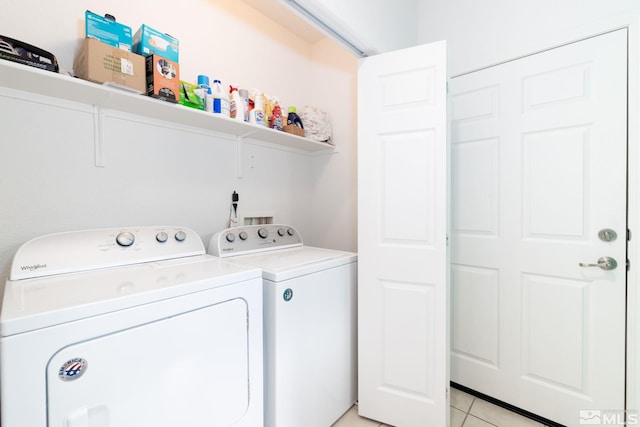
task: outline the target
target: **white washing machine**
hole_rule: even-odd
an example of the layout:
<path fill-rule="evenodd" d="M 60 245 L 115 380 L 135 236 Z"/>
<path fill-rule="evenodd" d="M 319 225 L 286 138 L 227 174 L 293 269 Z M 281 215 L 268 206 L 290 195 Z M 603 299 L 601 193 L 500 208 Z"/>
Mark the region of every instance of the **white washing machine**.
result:
<path fill-rule="evenodd" d="M 169 427 L 223 426 L 254 427 L 263 425 L 263 356 L 261 271 L 206 255 L 202 240 L 193 230 L 179 227 L 139 227 L 128 229 L 103 229 L 47 235 L 25 243 L 16 253 L 5 289 L 0 320 L 0 382 L 1 426 L 6 427 L 136 427 L 140 426 Z"/>
<path fill-rule="evenodd" d="M 293 227 L 282 225 L 238 226 L 215 233 L 210 242 L 207 252 L 238 264 L 261 268 L 263 272 L 265 347 L 265 427 L 329 427 L 356 402 L 357 394 L 357 341 L 356 312 L 357 254 L 305 246 L 301 237 Z"/>

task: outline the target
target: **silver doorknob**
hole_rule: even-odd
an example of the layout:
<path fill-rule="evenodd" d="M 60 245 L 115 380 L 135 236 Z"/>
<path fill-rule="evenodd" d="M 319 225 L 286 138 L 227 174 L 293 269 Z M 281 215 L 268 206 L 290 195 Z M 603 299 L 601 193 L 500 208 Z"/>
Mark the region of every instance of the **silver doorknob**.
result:
<path fill-rule="evenodd" d="M 617 261 L 614 259 L 610 257 L 602 257 L 598 259 L 596 264 L 580 263 L 579 262 L 579 266 L 584 267 L 598 267 L 604 270 L 612 270 L 616 268 L 617 266 Z"/>

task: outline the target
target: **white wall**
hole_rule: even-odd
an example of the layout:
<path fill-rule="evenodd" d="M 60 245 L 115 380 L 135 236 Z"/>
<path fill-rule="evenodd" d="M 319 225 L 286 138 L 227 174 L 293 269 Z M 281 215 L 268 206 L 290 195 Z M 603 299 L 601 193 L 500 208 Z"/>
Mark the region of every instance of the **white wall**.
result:
<path fill-rule="evenodd" d="M 637 0 L 614 0 L 610 1 L 592 0 L 548 0 L 532 1 L 488 0 L 480 2 L 471 0 L 419 0 L 419 40 L 423 43 L 447 39 L 450 75 L 454 76 L 582 38 L 629 24 L 629 17 L 638 16 L 640 5 Z"/>
<path fill-rule="evenodd" d="M 357 159 L 356 144 L 344 143 L 357 140 L 357 112 L 355 106 L 357 102 L 357 63 L 349 52 L 339 49 L 332 40 L 324 39 L 314 45 L 313 54 L 315 66 L 312 72 L 312 79 L 315 83 L 311 93 L 316 105 L 330 112 L 337 144 L 335 153 L 319 156 L 314 159 L 312 219 L 314 233 L 313 240 L 315 245 L 351 251 L 356 251 L 357 233 L 357 171 L 356 167 Z"/>
<path fill-rule="evenodd" d="M 341 198 L 355 198 L 355 183 L 348 178 L 355 167 L 355 138 L 346 122 L 354 119 L 341 106 L 334 117 L 334 135 L 339 148 L 334 155 L 316 157 L 303 153 L 288 151 L 248 140 L 242 150 L 243 177 L 238 179 L 236 141 L 225 136 L 152 122 L 142 117 L 112 113 L 104 121 L 104 145 L 105 167 L 95 167 L 93 145 L 93 116 L 90 105 L 72 104 L 44 99 L 26 100 L 10 96 L 0 88 L 0 115 L 4 132 L 0 138 L 0 228 L 0 281 L 5 278 L 13 252 L 26 240 L 47 233 L 88 228 L 159 224 L 190 226 L 206 241 L 216 231 L 226 226 L 232 191 L 240 192 L 240 214 L 275 214 L 276 220 L 298 227 L 307 244 L 314 244 L 313 236 L 323 236 L 324 223 L 314 224 L 315 206 L 327 206 L 321 182 L 329 186 L 348 183 L 337 192 Z M 112 14 L 135 30 L 143 23 L 176 36 L 180 41 L 181 79 L 193 82 L 200 73 L 248 88 L 256 87 L 279 97 L 283 106 L 317 104 L 331 112 L 331 102 L 339 100 L 348 79 L 332 59 L 342 57 L 342 67 L 353 68 L 357 60 L 333 43 L 324 44 L 316 55 L 312 46 L 237 0 L 188 0 L 179 4 L 165 0 L 130 2 L 119 0 L 66 0 L 55 2 L 24 0 L 5 3 L 0 19 L 1 34 L 39 46 L 55 54 L 63 70 L 71 70 L 74 53 L 84 33 L 84 10 Z M 334 215 L 335 235 L 348 236 L 336 243 L 320 237 L 324 246 L 355 251 L 354 206 L 348 206 Z M 342 81 L 337 85 L 328 85 L 332 75 Z M 321 176 L 325 170 L 332 170 L 330 178 Z M 325 69 L 324 78 L 315 71 Z"/>

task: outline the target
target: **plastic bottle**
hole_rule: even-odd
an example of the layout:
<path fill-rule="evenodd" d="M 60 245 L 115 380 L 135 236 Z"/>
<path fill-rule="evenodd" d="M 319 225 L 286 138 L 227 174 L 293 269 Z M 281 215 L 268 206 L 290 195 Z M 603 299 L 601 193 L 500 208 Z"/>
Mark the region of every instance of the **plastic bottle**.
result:
<path fill-rule="evenodd" d="M 254 95 L 253 98 L 254 102 L 254 106 L 251 112 L 250 118 L 250 122 L 263 126 L 266 125 L 265 121 L 264 102 L 264 98 L 262 93 L 258 91 L 254 91 Z"/>
<path fill-rule="evenodd" d="M 213 100 L 211 88 L 209 85 L 209 77 L 205 75 L 198 75 L 197 80 L 199 87 L 203 89 L 205 101 L 205 111 L 209 112 L 213 112 Z"/>
<path fill-rule="evenodd" d="M 273 108 L 272 113 L 269 120 L 269 127 L 280 131 L 284 130 L 283 118 L 281 108 L 276 99 L 273 99 Z"/>
<path fill-rule="evenodd" d="M 222 115 L 230 118 L 230 107 L 229 98 L 227 94 L 222 90 L 222 86 L 221 81 L 216 79 L 214 82 L 212 90 L 213 100 L 213 113 Z"/>
<path fill-rule="evenodd" d="M 245 108 L 244 101 L 240 96 L 238 88 L 230 86 L 230 117 L 236 120 L 244 122 L 245 112 Z"/>
<path fill-rule="evenodd" d="M 302 121 L 298 115 L 297 110 L 295 106 L 290 106 L 288 109 L 287 125 L 294 125 L 302 129 L 304 129 L 304 127 Z"/>
<path fill-rule="evenodd" d="M 244 119 L 245 122 L 249 122 L 249 97 L 248 90 L 244 89 L 239 89 L 238 91 L 241 101 L 243 105 Z"/>
<path fill-rule="evenodd" d="M 264 106 L 264 111 L 265 115 L 264 118 L 265 126 L 270 127 L 270 120 L 273 113 L 273 102 L 272 97 L 268 96 L 265 94 L 263 94 Z"/>

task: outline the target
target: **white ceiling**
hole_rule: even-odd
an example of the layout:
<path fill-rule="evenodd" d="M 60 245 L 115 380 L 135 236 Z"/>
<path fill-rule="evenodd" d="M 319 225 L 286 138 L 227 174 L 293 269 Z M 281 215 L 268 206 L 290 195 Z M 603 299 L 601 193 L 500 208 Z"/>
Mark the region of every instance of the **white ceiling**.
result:
<path fill-rule="evenodd" d="M 247 4 L 255 9 L 267 17 L 278 23 L 292 32 L 310 43 L 314 43 L 326 36 L 310 24 L 277 0 L 242 0 Z"/>

